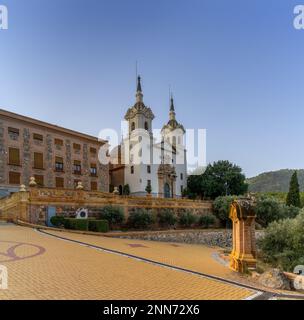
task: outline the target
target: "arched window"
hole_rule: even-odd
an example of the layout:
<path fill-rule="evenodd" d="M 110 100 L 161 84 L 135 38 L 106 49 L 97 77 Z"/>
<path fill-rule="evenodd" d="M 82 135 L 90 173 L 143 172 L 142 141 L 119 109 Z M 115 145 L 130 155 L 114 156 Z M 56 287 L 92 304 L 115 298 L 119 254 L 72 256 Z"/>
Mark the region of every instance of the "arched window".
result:
<path fill-rule="evenodd" d="M 134 131 L 135 129 L 135 122 L 132 122 L 131 127 L 131 131 Z"/>
<path fill-rule="evenodd" d="M 148 132 L 149 128 L 147 120 L 144 125 L 145 129 L 146 130 L 147 130 Z"/>

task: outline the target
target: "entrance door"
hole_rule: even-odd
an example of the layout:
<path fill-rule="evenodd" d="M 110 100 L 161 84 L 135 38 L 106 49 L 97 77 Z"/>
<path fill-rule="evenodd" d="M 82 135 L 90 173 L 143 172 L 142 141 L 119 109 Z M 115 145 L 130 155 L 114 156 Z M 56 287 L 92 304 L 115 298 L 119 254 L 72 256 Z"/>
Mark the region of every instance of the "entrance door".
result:
<path fill-rule="evenodd" d="M 164 197 L 167 198 L 171 198 L 170 187 L 168 183 L 165 183 L 164 188 Z"/>
<path fill-rule="evenodd" d="M 47 212 L 47 226 L 52 227 L 54 227 L 51 222 L 52 221 L 50 221 L 53 216 L 56 216 L 56 207 L 50 207 L 49 205 Z"/>

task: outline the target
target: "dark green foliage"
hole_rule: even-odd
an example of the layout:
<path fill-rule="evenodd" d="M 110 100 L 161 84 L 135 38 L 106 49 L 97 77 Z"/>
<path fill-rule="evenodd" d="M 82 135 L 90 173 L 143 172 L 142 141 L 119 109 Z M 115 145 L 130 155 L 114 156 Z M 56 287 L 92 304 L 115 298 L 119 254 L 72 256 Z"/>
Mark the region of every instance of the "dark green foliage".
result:
<path fill-rule="evenodd" d="M 284 218 L 283 214 L 286 213 L 286 208 L 283 208 L 283 204 L 281 202 L 274 198 L 258 198 L 256 204 L 255 211 L 257 216 L 256 220 L 261 226 L 265 227 L 270 223 Z"/>
<path fill-rule="evenodd" d="M 242 195 L 248 190 L 248 186 L 245 182 L 245 177 L 242 173 L 242 169 L 236 165 L 233 164 L 228 161 L 219 161 L 208 165 L 205 172 L 201 175 L 193 175 L 189 176 L 187 184 L 188 194 L 195 194 L 201 198 L 209 198 L 214 199 L 219 196 L 232 195 Z"/>
<path fill-rule="evenodd" d="M 98 217 L 102 220 L 106 220 L 108 221 L 110 226 L 113 227 L 111 226 L 117 225 L 123 223 L 125 218 L 124 215 L 123 209 L 121 207 L 113 206 L 106 206 L 101 209 L 101 211 Z"/>
<path fill-rule="evenodd" d="M 54 216 L 52 217 L 51 217 L 50 221 L 53 226 L 58 227 L 64 226 L 64 222 L 65 218 L 62 216 Z"/>
<path fill-rule="evenodd" d="M 155 223 L 155 217 L 151 211 L 152 210 L 141 209 L 143 208 L 138 208 L 131 212 L 128 219 L 128 224 L 131 228 L 140 229 L 146 229 L 150 226 Z"/>
<path fill-rule="evenodd" d="M 199 224 L 205 228 L 210 228 L 208 227 L 214 225 L 214 224 L 216 220 L 215 216 L 211 214 L 207 214 L 209 215 L 204 215 L 199 218 Z"/>
<path fill-rule="evenodd" d="M 191 227 L 193 225 L 197 222 L 197 216 L 195 215 L 190 211 L 185 211 L 187 212 L 182 213 L 179 218 L 179 224 L 182 226 L 187 227 Z"/>
<path fill-rule="evenodd" d="M 151 184 L 149 183 L 148 183 L 145 190 L 148 194 L 151 194 L 152 190 Z"/>
<path fill-rule="evenodd" d="M 295 219 L 287 219 L 271 223 L 266 230 L 265 235 L 259 242 L 259 245 L 262 250 L 264 260 L 276 267 L 279 267 L 286 271 L 292 272 L 295 266 L 304 264 L 304 212 L 302 209 Z"/>
<path fill-rule="evenodd" d="M 161 226 L 166 226 L 166 227 L 170 226 L 174 226 L 176 224 L 177 220 L 177 219 L 176 215 L 175 215 L 173 210 L 169 209 L 162 209 L 158 214 L 158 221 Z"/>
<path fill-rule="evenodd" d="M 88 229 L 88 220 L 86 219 L 80 219 L 70 218 L 66 218 L 64 221 L 64 226 L 66 229 L 77 230 L 87 231 Z"/>
<path fill-rule="evenodd" d="M 125 184 L 127 185 L 124 185 L 123 190 L 123 195 L 127 195 L 126 196 L 130 195 L 130 188 L 129 184 Z"/>
<path fill-rule="evenodd" d="M 109 231 L 109 224 L 107 220 L 89 220 L 88 225 L 88 227 L 89 231 L 98 232 L 102 232 L 104 233 Z"/>
<path fill-rule="evenodd" d="M 298 180 L 297 175 L 297 171 L 295 171 L 292 176 L 290 182 L 289 190 L 286 201 L 286 205 L 290 206 L 299 207 L 301 206 L 300 196 L 300 192 Z"/>
<path fill-rule="evenodd" d="M 230 207 L 232 203 L 236 198 L 237 200 L 237 196 L 223 196 L 221 197 L 217 197 L 214 202 L 213 205 L 214 212 L 215 216 L 219 219 L 222 225 L 226 227 L 231 227 L 232 223 L 229 217 Z"/>

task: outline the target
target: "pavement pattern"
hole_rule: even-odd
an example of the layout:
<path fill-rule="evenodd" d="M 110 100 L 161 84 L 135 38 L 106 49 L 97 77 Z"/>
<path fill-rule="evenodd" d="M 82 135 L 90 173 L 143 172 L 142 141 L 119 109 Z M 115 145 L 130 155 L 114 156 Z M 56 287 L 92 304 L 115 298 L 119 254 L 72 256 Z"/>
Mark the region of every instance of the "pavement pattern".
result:
<path fill-rule="evenodd" d="M 6 266 L 8 270 L 8 290 L 0 290 L 0 300 L 19 300 L 28 299 L 59 300 L 63 299 L 84 300 L 90 299 L 105 300 L 125 299 L 130 300 L 154 299 L 165 300 L 205 300 L 209 299 L 224 300 L 235 300 L 251 298 L 256 295 L 256 291 L 220 281 L 164 267 L 121 255 L 107 252 L 76 243 L 52 237 L 57 236 L 98 246 L 171 265 L 222 277 L 229 277 L 231 271 L 212 257 L 216 250 L 198 245 L 191 245 L 163 243 L 138 240 L 120 239 L 53 231 L 48 231 L 52 236 L 41 233 L 34 229 L 19 226 L 0 224 L 0 265 Z"/>

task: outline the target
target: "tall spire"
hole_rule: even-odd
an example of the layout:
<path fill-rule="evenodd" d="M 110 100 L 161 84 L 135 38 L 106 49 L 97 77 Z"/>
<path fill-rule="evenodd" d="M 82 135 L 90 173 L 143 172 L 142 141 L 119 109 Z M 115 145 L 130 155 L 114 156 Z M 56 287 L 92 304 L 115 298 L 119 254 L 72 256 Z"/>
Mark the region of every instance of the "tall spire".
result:
<path fill-rule="evenodd" d="M 139 102 L 142 103 L 143 101 L 143 97 L 141 83 L 141 78 L 142 77 L 138 76 L 137 81 L 137 86 L 136 101 L 138 104 Z"/>
<path fill-rule="evenodd" d="M 173 95 L 171 93 L 170 106 L 170 111 L 169 116 L 170 114 L 170 120 L 175 120 L 175 115 L 176 117 L 174 103 Z"/>
<path fill-rule="evenodd" d="M 174 102 L 173 96 L 171 93 L 171 99 L 170 100 L 171 102 L 170 107 L 170 111 L 174 111 L 173 112 L 175 111 Z"/>

